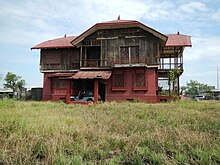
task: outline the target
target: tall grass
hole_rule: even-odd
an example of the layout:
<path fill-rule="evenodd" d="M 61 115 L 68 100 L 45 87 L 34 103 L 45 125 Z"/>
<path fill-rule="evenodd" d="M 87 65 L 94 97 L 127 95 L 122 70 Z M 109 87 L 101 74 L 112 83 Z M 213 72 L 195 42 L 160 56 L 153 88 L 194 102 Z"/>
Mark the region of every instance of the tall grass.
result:
<path fill-rule="evenodd" d="M 182 102 L 159 104 L 131 103 L 126 102 L 116 103 L 118 102 L 103 103 L 95 106 L 91 105 L 67 105 L 63 103 L 39 102 L 24 102 L 18 101 L 6 100 L 0 102 L 0 164 L 220 164 L 220 102 Z"/>

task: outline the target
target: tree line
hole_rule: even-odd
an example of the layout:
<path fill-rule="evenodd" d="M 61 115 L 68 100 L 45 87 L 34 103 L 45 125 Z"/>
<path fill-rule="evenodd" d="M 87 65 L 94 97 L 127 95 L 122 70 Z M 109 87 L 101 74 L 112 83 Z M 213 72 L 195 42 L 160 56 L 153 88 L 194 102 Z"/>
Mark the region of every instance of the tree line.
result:
<path fill-rule="evenodd" d="M 3 83 L 4 88 L 8 88 L 13 90 L 13 93 L 15 93 L 16 91 L 17 95 L 20 95 L 22 90 L 26 84 L 26 82 L 23 78 L 22 80 L 22 77 L 11 72 L 9 72 L 5 75 L 4 80 L 5 83 Z M 1 81 L 3 78 L 3 77 L 1 74 L 0 77 Z"/>

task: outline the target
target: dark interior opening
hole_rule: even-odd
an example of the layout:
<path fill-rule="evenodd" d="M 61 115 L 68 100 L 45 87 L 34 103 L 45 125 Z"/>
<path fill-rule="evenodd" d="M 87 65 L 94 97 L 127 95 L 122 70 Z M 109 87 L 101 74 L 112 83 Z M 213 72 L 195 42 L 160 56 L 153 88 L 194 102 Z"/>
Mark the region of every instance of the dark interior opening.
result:
<path fill-rule="evenodd" d="M 87 66 L 100 66 L 100 61 L 101 47 L 99 46 L 95 46 L 97 47 L 87 47 Z"/>
<path fill-rule="evenodd" d="M 99 94 L 101 98 L 102 101 L 105 101 L 105 96 L 106 90 L 105 92 L 106 85 L 104 83 L 100 82 L 99 83 Z"/>

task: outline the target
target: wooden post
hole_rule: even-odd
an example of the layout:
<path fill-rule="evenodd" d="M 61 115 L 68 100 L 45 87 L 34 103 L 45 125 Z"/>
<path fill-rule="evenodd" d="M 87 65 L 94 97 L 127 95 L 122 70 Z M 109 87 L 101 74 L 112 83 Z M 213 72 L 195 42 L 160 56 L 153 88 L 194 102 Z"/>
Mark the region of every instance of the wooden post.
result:
<path fill-rule="evenodd" d="M 95 79 L 94 82 L 94 103 L 97 104 L 98 102 L 98 85 L 99 81 Z"/>
<path fill-rule="evenodd" d="M 71 101 L 70 97 L 71 93 L 71 80 L 67 80 L 67 85 L 66 98 L 66 102 L 68 105 Z"/>

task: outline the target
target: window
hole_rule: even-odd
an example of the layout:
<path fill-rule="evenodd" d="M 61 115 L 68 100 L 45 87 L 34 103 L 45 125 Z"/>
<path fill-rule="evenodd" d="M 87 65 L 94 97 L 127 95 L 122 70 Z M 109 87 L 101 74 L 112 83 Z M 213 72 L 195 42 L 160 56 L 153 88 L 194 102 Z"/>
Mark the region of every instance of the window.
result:
<path fill-rule="evenodd" d="M 121 47 L 120 50 L 121 60 L 121 64 L 128 64 L 129 62 L 129 47 Z"/>
<path fill-rule="evenodd" d="M 134 64 L 139 62 L 139 47 L 137 46 L 122 46 L 124 47 L 120 47 L 120 58 L 121 64 Z"/>
<path fill-rule="evenodd" d="M 118 88 L 124 88 L 125 86 L 124 77 L 125 79 L 124 72 L 123 70 L 115 70 L 113 76 L 113 87 Z"/>
<path fill-rule="evenodd" d="M 124 87 L 124 75 L 122 74 L 115 74 L 115 87 Z"/>
<path fill-rule="evenodd" d="M 146 87 L 146 77 L 145 70 L 136 70 L 135 73 L 135 87 Z"/>
<path fill-rule="evenodd" d="M 62 88 L 66 88 L 67 87 L 67 83 L 66 80 L 61 80 L 57 78 L 52 78 L 51 81 L 52 85 L 52 89 Z"/>

